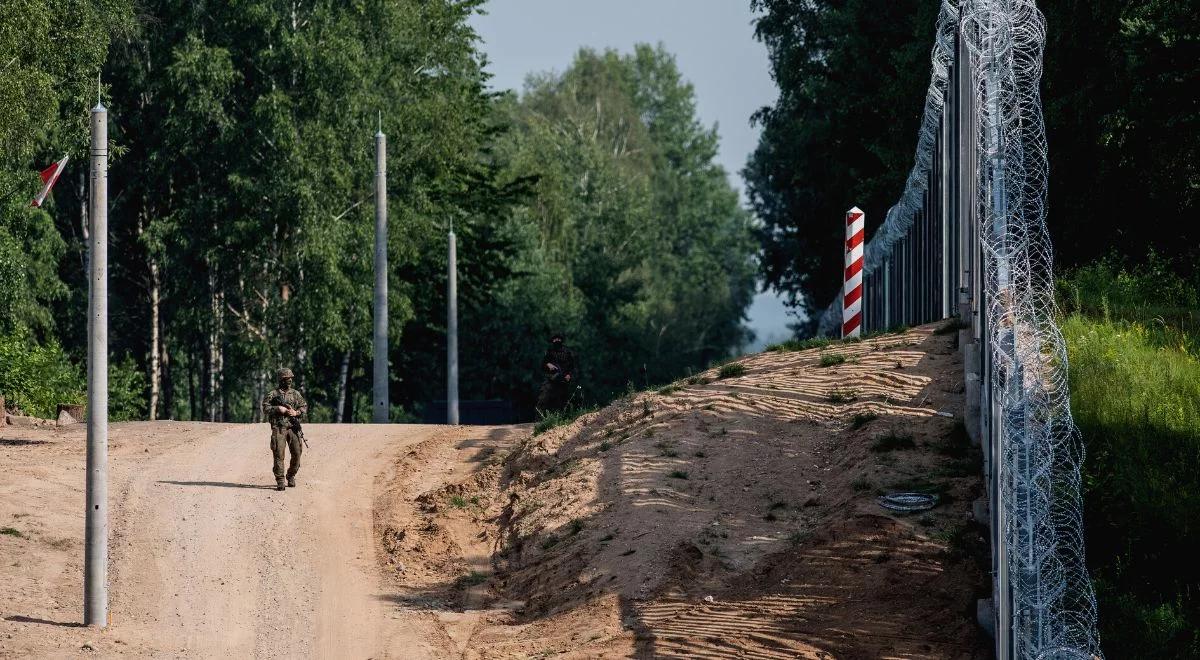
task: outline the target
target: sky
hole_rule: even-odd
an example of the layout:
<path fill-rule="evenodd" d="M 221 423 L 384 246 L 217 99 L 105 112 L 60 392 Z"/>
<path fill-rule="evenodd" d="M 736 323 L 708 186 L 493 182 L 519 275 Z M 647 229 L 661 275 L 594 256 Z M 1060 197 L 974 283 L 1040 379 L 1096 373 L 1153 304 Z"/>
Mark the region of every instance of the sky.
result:
<path fill-rule="evenodd" d="M 729 172 L 731 183 L 740 190 L 745 187 L 739 174 L 758 142 L 759 130 L 750 124 L 750 115 L 760 107 L 772 104 L 777 97 L 765 47 L 754 38 L 753 15 L 746 0 L 491 0 L 484 6 L 485 15 L 475 15 L 470 22 L 482 37 L 482 49 L 488 56 L 493 88 L 521 90 L 528 73 L 565 70 L 581 46 L 630 52 L 637 43 L 661 44 L 675 56 L 683 77 L 694 85 L 699 120 L 706 125 L 717 125 L 721 142 L 718 162 Z M 778 296 L 771 292 L 757 295 L 748 312 L 748 324 L 759 338 L 747 348 L 753 351 L 791 335 L 786 326 L 791 320 Z"/>

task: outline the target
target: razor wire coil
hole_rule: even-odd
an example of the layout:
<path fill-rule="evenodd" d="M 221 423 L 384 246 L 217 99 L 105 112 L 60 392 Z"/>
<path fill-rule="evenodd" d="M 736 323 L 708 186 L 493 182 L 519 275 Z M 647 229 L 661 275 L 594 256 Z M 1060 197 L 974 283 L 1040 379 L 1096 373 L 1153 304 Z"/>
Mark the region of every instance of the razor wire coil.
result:
<path fill-rule="evenodd" d="M 999 459 L 990 469 L 996 509 L 993 552 L 1002 553 L 1006 568 L 994 576 L 996 596 L 1011 599 L 1009 621 L 998 621 L 997 636 L 1008 635 L 1007 658 L 1102 658 L 1096 625 L 1096 599 L 1085 564 L 1080 471 L 1084 450 L 1070 412 L 1065 343 L 1057 326 L 1052 264 L 1053 252 L 1046 224 L 1048 157 L 1039 87 L 1046 34 L 1045 21 L 1034 0 L 942 0 L 931 57 L 931 74 L 913 167 L 900 197 L 865 247 L 863 277 L 879 271 L 887 275 L 898 245 L 908 246 L 915 220 L 927 210 L 934 162 L 944 154 L 935 146 L 944 123 L 952 68 L 964 67 L 969 79 L 968 102 L 972 104 L 974 157 L 957 165 L 970 168 L 969 197 L 978 226 L 970 244 L 981 255 L 978 305 L 983 329 L 979 336 L 988 366 L 984 386 L 991 406 L 986 431 Z M 841 323 L 842 303 L 840 294 L 819 318 L 820 333 L 835 334 Z"/>

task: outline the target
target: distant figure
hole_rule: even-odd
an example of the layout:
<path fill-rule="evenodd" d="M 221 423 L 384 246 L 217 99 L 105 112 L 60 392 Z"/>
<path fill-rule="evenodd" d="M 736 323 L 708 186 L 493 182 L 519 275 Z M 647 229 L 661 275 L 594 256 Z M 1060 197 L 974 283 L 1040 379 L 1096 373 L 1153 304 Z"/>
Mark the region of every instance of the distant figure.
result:
<path fill-rule="evenodd" d="M 277 484 L 277 490 L 282 491 L 287 487 L 295 487 L 295 476 L 300 466 L 303 436 L 301 421 L 307 410 L 306 401 L 299 392 L 293 388 L 294 377 L 291 369 L 283 368 L 277 372 L 278 388 L 270 392 L 262 401 L 262 409 L 271 427 L 271 439 L 270 444 L 273 456 L 273 471 Z M 291 452 L 291 459 L 286 472 L 286 487 L 284 466 L 285 448 Z"/>
<path fill-rule="evenodd" d="M 542 360 L 542 368 L 545 378 L 538 397 L 537 410 L 542 415 L 552 412 L 560 411 L 566 407 L 572 387 L 576 368 L 575 353 L 564 345 L 564 334 L 556 333 L 550 337 L 550 345 Z"/>

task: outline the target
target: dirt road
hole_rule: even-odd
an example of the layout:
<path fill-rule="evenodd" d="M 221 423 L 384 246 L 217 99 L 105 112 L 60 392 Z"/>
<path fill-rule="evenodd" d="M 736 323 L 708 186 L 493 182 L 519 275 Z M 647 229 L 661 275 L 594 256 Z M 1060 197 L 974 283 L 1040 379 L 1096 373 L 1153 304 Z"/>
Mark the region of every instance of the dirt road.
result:
<path fill-rule="evenodd" d="M 410 628 L 388 618 L 398 616 L 381 588 L 372 527 L 372 505 L 376 478 L 407 448 L 438 433 L 462 433 L 428 426 L 307 426 L 308 442 L 296 489 L 274 491 L 264 425 L 150 423 L 114 426 L 112 449 L 111 627 L 104 633 L 78 626 L 81 587 L 83 429 L 6 431 L 0 437 L 0 529 L 11 530 L 0 537 L 0 657 L 75 657 L 85 654 L 167 657 L 290 657 L 355 658 L 407 657 L 403 649 L 413 647 Z"/>

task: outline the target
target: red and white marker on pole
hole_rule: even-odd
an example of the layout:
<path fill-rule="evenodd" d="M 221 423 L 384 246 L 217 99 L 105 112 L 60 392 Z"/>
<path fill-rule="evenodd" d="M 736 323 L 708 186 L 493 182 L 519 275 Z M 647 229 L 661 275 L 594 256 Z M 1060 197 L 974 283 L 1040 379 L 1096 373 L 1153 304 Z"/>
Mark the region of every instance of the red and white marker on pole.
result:
<path fill-rule="evenodd" d="M 864 253 L 865 227 L 864 213 L 858 207 L 854 207 L 846 213 L 845 277 L 843 300 L 843 315 L 842 338 L 861 336 L 862 312 L 863 276 L 862 272 Z"/>

